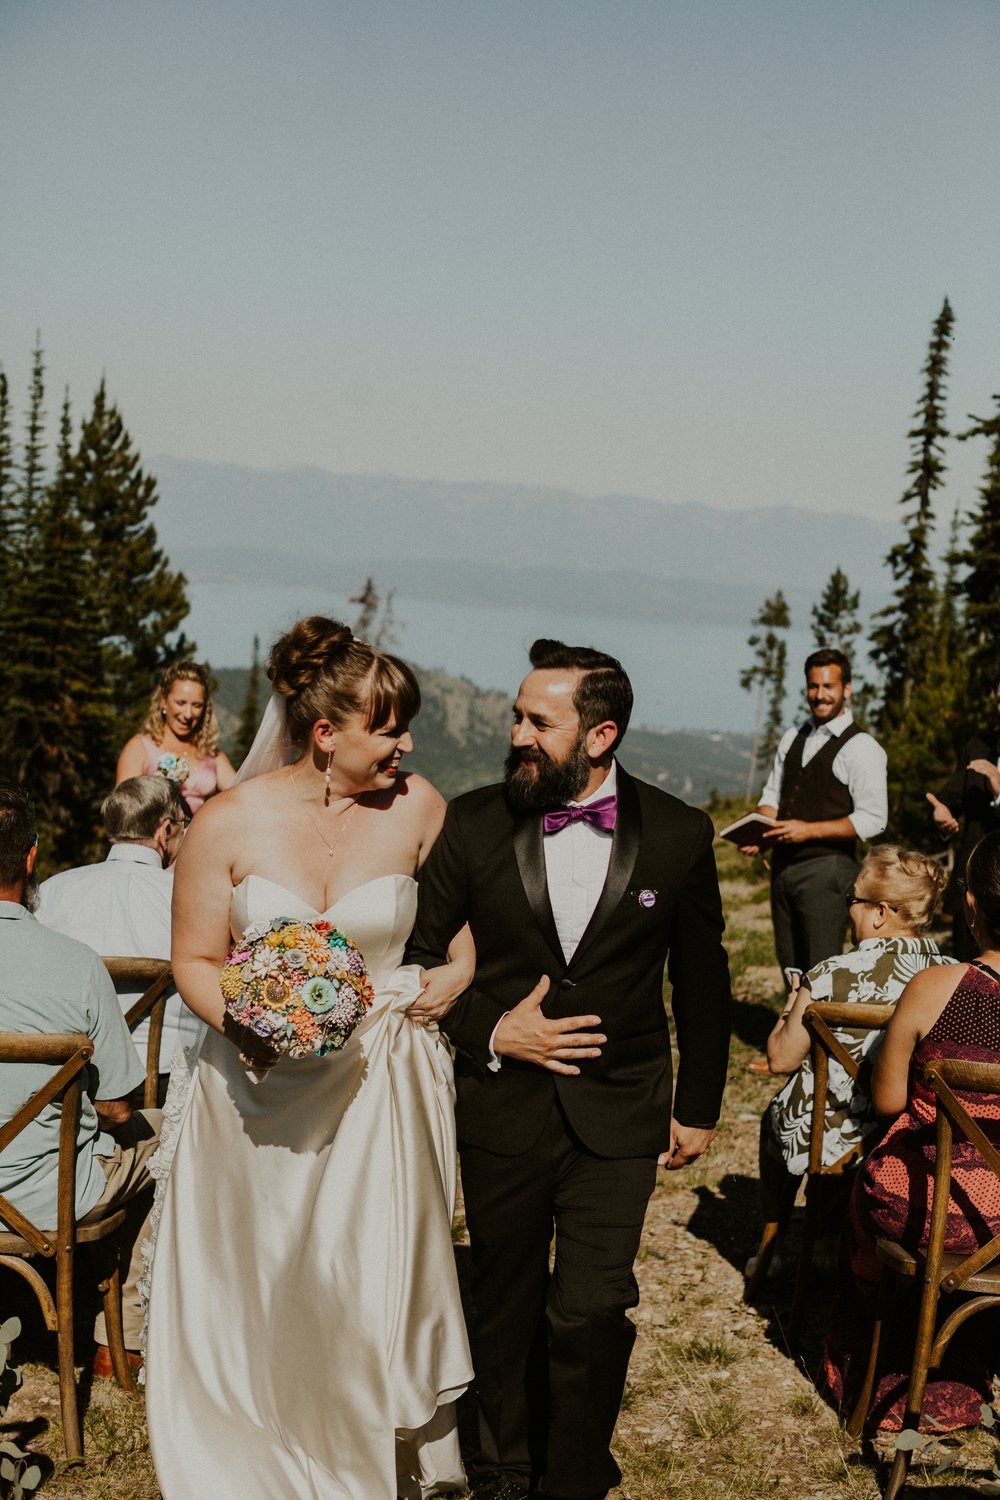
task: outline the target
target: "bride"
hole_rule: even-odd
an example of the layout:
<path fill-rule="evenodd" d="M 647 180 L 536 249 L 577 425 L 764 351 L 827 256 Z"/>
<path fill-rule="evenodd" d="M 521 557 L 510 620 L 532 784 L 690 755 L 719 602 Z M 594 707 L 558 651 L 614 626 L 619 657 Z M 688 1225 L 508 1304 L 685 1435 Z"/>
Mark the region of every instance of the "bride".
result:
<path fill-rule="evenodd" d="M 426 781 L 400 772 L 420 691 L 407 666 L 372 649 L 335 621 L 310 616 L 277 642 L 268 665 L 275 694 L 238 786 L 207 804 L 188 834 L 175 876 L 173 970 L 181 995 L 210 1028 L 189 1095 L 165 1197 L 152 1268 L 147 1359 L 148 1420 L 155 1467 L 165 1500 L 396 1500 L 465 1489 L 452 1403 L 472 1377 L 450 1236 L 455 1162 L 451 1060 L 433 1022 L 472 978 L 472 939 L 458 935 L 446 966 L 427 975 L 400 962 L 416 911 L 415 875 L 440 830 L 445 803 Z M 375 1003 L 343 1049 L 325 1058 L 271 1060 L 254 1038 L 224 1034 L 219 974 L 232 940 L 253 923 L 277 917 L 332 921 L 361 948 L 376 992 Z"/>

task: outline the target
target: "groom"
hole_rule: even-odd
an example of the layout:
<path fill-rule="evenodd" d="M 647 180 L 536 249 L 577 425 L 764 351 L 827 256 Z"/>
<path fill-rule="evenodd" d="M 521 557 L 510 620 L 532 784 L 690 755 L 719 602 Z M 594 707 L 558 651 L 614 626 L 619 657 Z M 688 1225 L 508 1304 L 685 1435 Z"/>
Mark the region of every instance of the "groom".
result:
<path fill-rule="evenodd" d="M 455 1045 L 458 1131 L 477 1316 L 473 1339 L 480 1415 L 479 1445 L 471 1466 L 477 1500 L 516 1500 L 529 1493 L 557 1500 L 600 1500 L 621 1478 L 610 1449 L 635 1332 L 627 1313 L 639 1300 L 632 1268 L 658 1165 L 679 1169 L 703 1154 L 715 1134 L 728 1057 L 730 991 L 711 823 L 705 814 L 626 774 L 613 757 L 629 722 L 633 690 L 618 660 L 595 651 L 540 639 L 517 697 L 505 782 L 456 798 L 421 875 L 418 916 L 410 956 L 426 965 L 441 963 L 452 935 L 468 920 L 477 946 L 477 975 L 441 1025 Z M 673 1090 L 670 1041 L 662 990 L 667 960 L 680 1063 Z"/>

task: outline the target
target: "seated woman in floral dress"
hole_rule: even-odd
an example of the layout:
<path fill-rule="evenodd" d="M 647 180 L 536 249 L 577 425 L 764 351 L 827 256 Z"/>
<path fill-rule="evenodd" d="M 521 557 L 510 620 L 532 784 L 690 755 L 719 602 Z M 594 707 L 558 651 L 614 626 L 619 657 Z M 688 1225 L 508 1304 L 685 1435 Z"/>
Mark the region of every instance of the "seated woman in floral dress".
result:
<path fill-rule="evenodd" d="M 807 972 L 768 1040 L 767 1055 L 771 1073 L 792 1075 L 771 1102 L 762 1119 L 760 1142 L 760 1189 L 765 1222 L 780 1224 L 773 1269 L 780 1263 L 780 1239 L 792 1211 L 800 1182 L 807 1170 L 814 1087 L 809 1035 L 802 1018 L 811 1001 L 894 1004 L 915 974 L 928 967 L 950 963 L 927 932 L 947 879 L 942 866 L 934 859 L 890 845 L 878 845 L 865 858 L 849 896 L 849 914 L 857 947 L 825 960 Z M 877 1123 L 868 1093 L 870 1061 L 883 1033 L 864 1029 L 837 1028 L 835 1033 L 853 1059 L 870 1059 L 856 1083 L 834 1058 L 829 1062 L 823 1164 L 832 1165 L 875 1130 Z M 747 1266 L 748 1277 L 756 1269 L 756 1257 Z"/>
<path fill-rule="evenodd" d="M 968 964 L 931 969 L 915 977 L 901 995 L 874 1068 L 872 1097 L 877 1112 L 893 1121 L 860 1170 L 852 1196 L 840 1284 L 832 1312 L 823 1370 L 834 1398 L 848 1411 L 857 1397 L 866 1365 L 880 1269 L 874 1246 L 880 1236 L 914 1248 L 927 1243 L 935 1150 L 936 1111 L 934 1094 L 922 1078 L 922 1067 L 941 1056 L 1000 1064 L 1000 830 L 983 837 L 970 856 L 965 874 L 968 919 L 981 955 Z M 921 1423 L 928 1430 L 952 1430 L 979 1424 L 981 1403 L 989 1403 L 996 1358 L 996 1329 L 990 1320 L 973 1319 L 955 1334 L 941 1367 L 928 1380 Z M 955 1141 L 945 1250 L 966 1254 L 1000 1232 L 1000 1183 L 970 1142 Z M 881 1428 L 900 1428 L 916 1325 L 896 1316 L 884 1331 L 880 1355 L 884 1369 L 875 1394 L 874 1417 Z M 958 1095 L 993 1144 L 1000 1146 L 1000 1096 L 964 1095 Z"/>

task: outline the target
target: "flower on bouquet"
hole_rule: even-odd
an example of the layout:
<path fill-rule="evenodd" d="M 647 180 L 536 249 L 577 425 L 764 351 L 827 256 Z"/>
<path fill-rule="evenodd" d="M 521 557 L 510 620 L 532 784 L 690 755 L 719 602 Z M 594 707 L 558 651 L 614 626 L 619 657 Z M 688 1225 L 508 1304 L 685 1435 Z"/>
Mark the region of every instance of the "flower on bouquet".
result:
<path fill-rule="evenodd" d="M 157 772 L 166 779 L 182 785 L 186 782 L 190 774 L 190 767 L 187 759 L 170 752 L 166 752 L 158 759 L 156 768 Z"/>
<path fill-rule="evenodd" d="M 285 917 L 251 925 L 231 951 L 219 979 L 227 1015 L 279 1054 L 294 1057 L 322 1056 L 343 1047 L 372 1004 L 374 992 L 362 954 L 349 937 L 327 921 L 304 922 Z"/>

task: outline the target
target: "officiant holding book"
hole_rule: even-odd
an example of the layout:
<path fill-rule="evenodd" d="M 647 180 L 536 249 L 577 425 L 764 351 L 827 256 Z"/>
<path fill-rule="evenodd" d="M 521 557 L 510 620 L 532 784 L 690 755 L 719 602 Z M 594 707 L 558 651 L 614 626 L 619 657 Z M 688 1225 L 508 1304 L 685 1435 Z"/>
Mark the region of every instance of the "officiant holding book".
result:
<path fill-rule="evenodd" d="M 730 990 L 711 824 L 705 813 L 629 776 L 614 758 L 632 709 L 632 688 L 619 662 L 603 653 L 543 640 L 531 647 L 532 668 L 517 696 L 505 782 L 465 794 L 450 804 L 442 833 L 423 867 L 411 957 L 430 966 L 467 921 L 475 939 L 477 966 L 473 982 L 440 1023 L 455 1047 L 458 1133 L 477 1317 L 472 1333 L 480 1420 L 478 1448 L 469 1467 L 477 1500 L 601 1500 L 621 1476 L 610 1450 L 635 1332 L 627 1312 L 639 1301 L 633 1266 L 658 1165 L 681 1169 L 705 1151 L 716 1131 L 728 1056 Z M 662 983 L 667 962 L 679 1065 L 675 1088 Z"/>
<path fill-rule="evenodd" d="M 767 851 L 771 856 L 771 908 L 777 958 L 790 988 L 796 975 L 842 951 L 850 899 L 858 869 L 856 851 L 857 839 L 872 840 L 885 829 L 888 817 L 886 754 L 880 745 L 854 721 L 850 705 L 852 686 L 850 661 L 842 651 L 826 647 L 811 654 L 805 661 L 806 692 L 811 718 L 783 734 L 757 812 L 776 821 L 759 844 L 742 845 L 741 852 L 751 857 Z"/>

